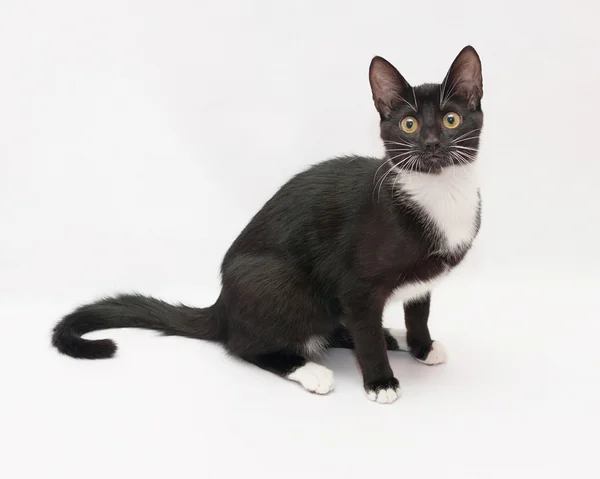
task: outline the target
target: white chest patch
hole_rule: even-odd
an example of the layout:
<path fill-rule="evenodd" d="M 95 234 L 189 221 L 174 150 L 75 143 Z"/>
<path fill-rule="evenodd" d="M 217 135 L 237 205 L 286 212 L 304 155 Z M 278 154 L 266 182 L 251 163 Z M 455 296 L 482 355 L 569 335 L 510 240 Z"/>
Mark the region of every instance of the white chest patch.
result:
<path fill-rule="evenodd" d="M 478 184 L 475 164 L 460 166 L 454 166 L 446 168 L 439 174 L 435 175 L 415 172 L 401 172 L 397 181 L 403 193 L 407 194 L 414 203 L 429 220 L 433 226 L 441 236 L 440 250 L 450 253 L 458 248 L 471 242 L 476 234 L 476 223 L 479 204 Z"/>
<path fill-rule="evenodd" d="M 396 181 L 403 193 L 409 196 L 410 200 L 425 218 L 439 239 L 438 251 L 444 253 L 452 253 L 472 242 L 476 233 L 476 226 L 479 204 L 479 191 L 475 164 L 445 168 L 439 175 L 433 175 L 415 172 L 402 172 Z M 394 292 L 394 298 L 405 303 L 423 297 L 428 293 L 449 273 L 449 269 L 439 275 L 427 281 L 417 281 L 405 284 Z"/>

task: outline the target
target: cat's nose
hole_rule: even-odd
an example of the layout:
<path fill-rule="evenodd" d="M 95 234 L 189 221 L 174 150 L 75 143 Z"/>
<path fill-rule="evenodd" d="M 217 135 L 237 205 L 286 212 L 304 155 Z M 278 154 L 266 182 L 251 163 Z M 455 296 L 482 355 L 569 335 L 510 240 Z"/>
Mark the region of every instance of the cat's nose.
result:
<path fill-rule="evenodd" d="M 435 153 L 438 148 L 440 143 L 439 138 L 432 136 L 430 136 L 424 140 L 424 145 L 426 150 L 431 153 Z"/>

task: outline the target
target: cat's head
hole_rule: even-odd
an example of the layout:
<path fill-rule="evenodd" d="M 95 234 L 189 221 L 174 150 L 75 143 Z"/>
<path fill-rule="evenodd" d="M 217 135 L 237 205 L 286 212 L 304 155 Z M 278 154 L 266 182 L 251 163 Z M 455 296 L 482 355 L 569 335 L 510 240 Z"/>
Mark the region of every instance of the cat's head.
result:
<path fill-rule="evenodd" d="M 481 61 L 474 47 L 467 46 L 457 56 L 441 84 L 428 84 L 412 87 L 391 63 L 380 57 L 372 58 L 369 74 L 374 103 L 381 117 L 381 134 L 388 157 L 398 168 L 434 174 L 449 166 L 469 164 L 475 160 L 479 145 L 479 137 L 483 122 L 481 103 L 483 92 Z"/>

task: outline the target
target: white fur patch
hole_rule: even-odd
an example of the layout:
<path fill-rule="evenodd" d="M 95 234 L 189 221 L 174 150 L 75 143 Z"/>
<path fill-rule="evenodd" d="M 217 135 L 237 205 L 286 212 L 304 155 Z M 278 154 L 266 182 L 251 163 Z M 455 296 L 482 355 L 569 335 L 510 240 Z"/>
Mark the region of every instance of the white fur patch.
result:
<path fill-rule="evenodd" d="M 476 226 L 479 203 L 479 189 L 475 164 L 446 167 L 438 174 L 429 174 L 414 172 L 401 171 L 394 181 L 402 185 L 398 190 L 408 195 L 411 201 L 425 217 L 432 228 L 439 238 L 438 252 L 451 254 L 472 242 L 476 232 Z M 428 293 L 449 273 L 448 269 L 427 281 L 418 281 L 405 284 L 395 291 L 393 297 L 405 303 L 424 297 Z"/>
<path fill-rule="evenodd" d="M 410 351 L 407 341 L 406 336 L 407 334 L 405 330 L 395 329 L 387 329 L 388 333 L 395 339 L 398 344 L 399 350 L 404 351 Z"/>
<path fill-rule="evenodd" d="M 400 395 L 400 391 L 392 388 L 384 389 L 377 392 L 373 391 L 367 391 L 367 397 L 372 401 L 377 402 L 383 404 L 388 404 L 393 402 L 398 399 Z"/>
<path fill-rule="evenodd" d="M 452 166 L 445 168 L 438 174 L 429 174 L 417 172 L 400 172 L 396 182 L 401 186 L 402 193 L 408 194 L 411 199 L 427 216 L 442 236 L 440 247 L 442 251 L 451 252 L 470 243 L 475 236 L 477 215 L 479 204 L 479 190 L 475 163 L 461 166 Z"/>
<path fill-rule="evenodd" d="M 305 365 L 298 368 L 287 376 L 288 379 L 299 383 L 307 390 L 319 394 L 326 394 L 334 389 L 334 376 L 332 371 L 321 365 L 311 362 L 307 362 Z"/>
<path fill-rule="evenodd" d="M 423 297 L 433 289 L 439 282 L 445 278 L 449 271 L 447 270 L 439 275 L 434 277 L 427 281 L 419 281 L 406 284 L 396 289 L 393 294 L 393 300 L 398 300 L 406 303 Z"/>
<path fill-rule="evenodd" d="M 415 359 L 423 364 L 432 365 L 447 363 L 447 353 L 445 348 L 439 341 L 433 341 L 431 349 L 427 357 L 423 360 Z M 387 329 L 388 333 L 396 340 L 400 351 L 410 351 L 406 337 L 407 334 L 405 330 L 395 329 Z"/>
<path fill-rule="evenodd" d="M 431 349 L 427 357 L 423 360 L 416 359 L 421 363 L 429 365 L 435 365 L 445 363 L 447 362 L 447 355 L 446 350 L 442 344 L 438 341 L 434 341 Z"/>
<path fill-rule="evenodd" d="M 321 356 L 325 351 L 328 345 L 328 340 L 322 336 L 312 336 L 304 345 L 304 352 L 307 356 L 312 358 Z"/>

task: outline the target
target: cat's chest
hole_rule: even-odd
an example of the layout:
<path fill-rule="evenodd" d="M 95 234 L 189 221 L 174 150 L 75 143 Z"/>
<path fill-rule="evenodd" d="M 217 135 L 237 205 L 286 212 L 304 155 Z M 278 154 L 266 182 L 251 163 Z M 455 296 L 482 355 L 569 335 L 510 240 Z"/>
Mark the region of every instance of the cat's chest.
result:
<path fill-rule="evenodd" d="M 401 200 L 406 207 L 412 210 L 423 227 L 426 234 L 435 242 L 435 251 L 448 254 L 452 254 L 469 246 L 477 233 L 478 227 L 480 203 L 479 189 L 474 165 L 445 168 L 441 173 L 436 175 L 417 173 L 402 173 L 398 181 L 400 188 Z"/>
<path fill-rule="evenodd" d="M 449 256 L 441 254 L 434 254 L 424 257 L 422 257 L 409 268 L 403 271 L 399 276 L 395 284 L 393 298 L 405 302 L 423 296 L 435 288 L 465 256 L 467 250 L 466 248 L 453 255 Z"/>
<path fill-rule="evenodd" d="M 463 259 L 478 231 L 479 225 L 480 203 L 479 189 L 475 177 L 475 172 L 467 167 L 461 167 L 460 171 L 450 168 L 438 175 L 407 174 L 400 180 L 402 191 L 402 201 L 406 207 L 410 208 L 422 227 L 424 236 L 420 242 L 420 253 L 410 267 L 405 269 L 396 284 L 394 297 L 404 302 L 425 295 L 447 276 L 454 267 Z"/>

